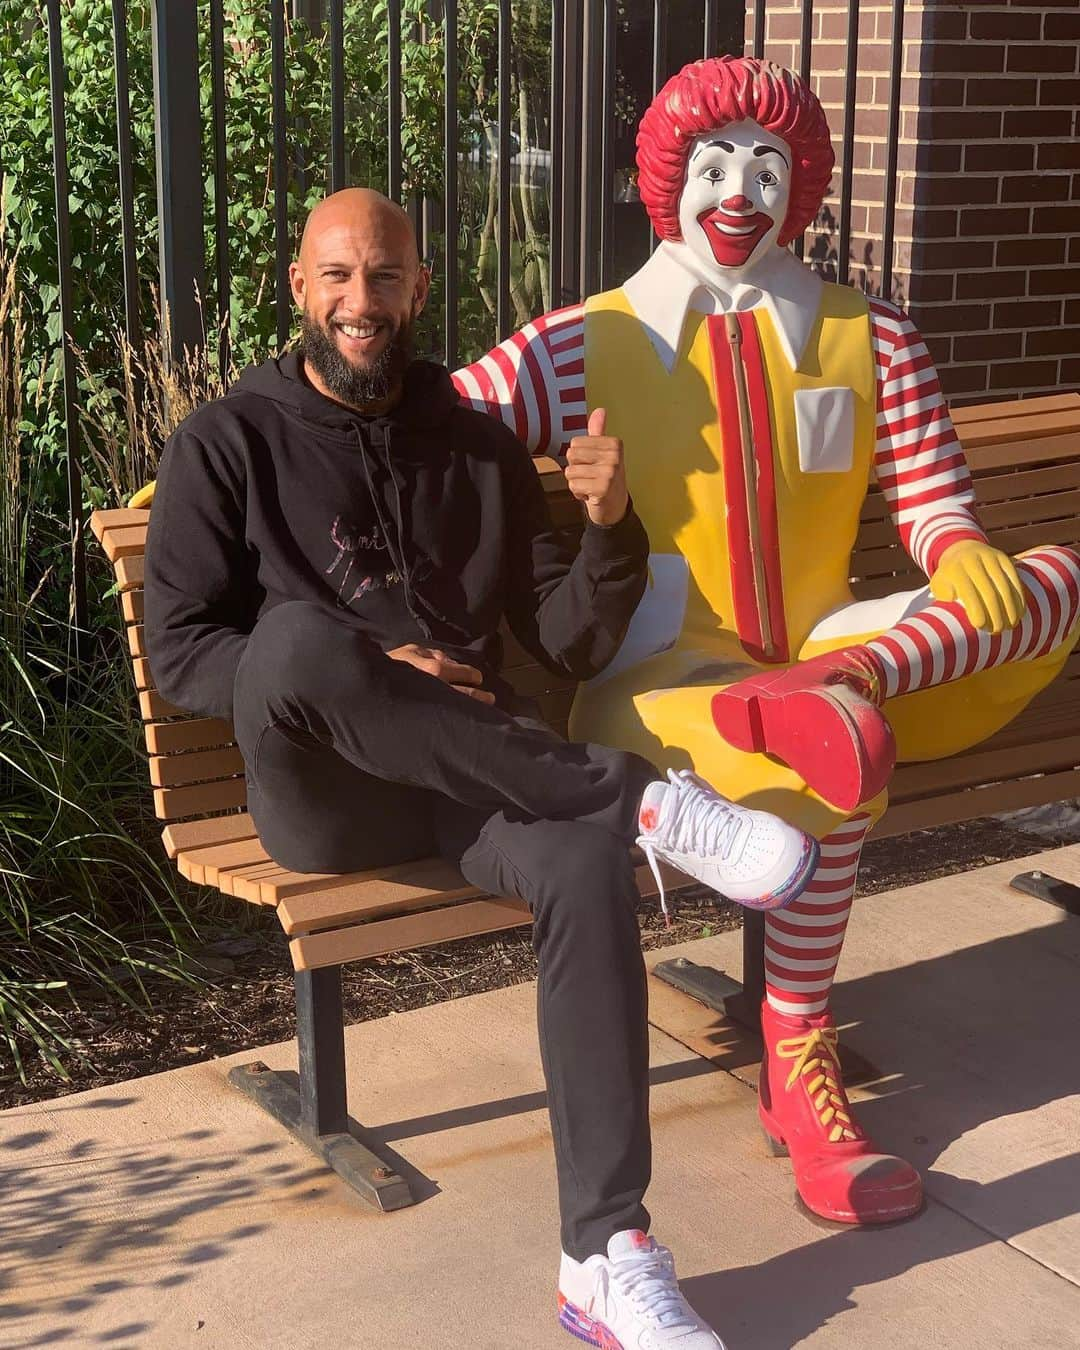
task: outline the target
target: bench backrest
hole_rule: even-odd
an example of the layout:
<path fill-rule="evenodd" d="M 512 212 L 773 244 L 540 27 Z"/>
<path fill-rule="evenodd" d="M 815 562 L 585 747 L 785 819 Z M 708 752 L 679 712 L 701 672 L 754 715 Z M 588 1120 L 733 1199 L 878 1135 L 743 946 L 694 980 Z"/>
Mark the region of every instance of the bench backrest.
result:
<path fill-rule="evenodd" d="M 1013 554 L 1043 543 L 1076 543 L 1080 530 L 1080 394 L 1063 395 L 960 409 L 952 415 L 972 469 L 982 519 L 995 545 Z M 229 723 L 190 715 L 162 698 L 154 688 L 143 636 L 143 561 L 149 510 L 94 511 L 90 525 L 115 569 L 142 717 L 157 817 L 168 822 L 232 815 L 247 806 L 243 766 Z M 1080 742 L 1065 733 L 1080 725 L 1080 658 L 1072 657 L 1063 679 L 1056 682 L 1008 732 L 975 754 L 937 763 L 900 768 L 893 786 L 892 804 L 878 833 L 896 832 L 949 818 L 963 819 L 1035 800 L 1057 800 L 1031 783 L 1019 793 L 979 794 L 980 803 L 960 802 L 972 786 L 1045 770 L 1049 759 L 1080 766 Z M 861 599 L 918 586 L 923 580 L 900 545 L 881 494 L 875 487 L 868 495 L 853 561 L 852 590 Z M 550 675 L 507 633 L 507 677 L 521 693 L 537 698 L 546 718 L 564 733 L 575 686 Z M 558 464 L 542 458 L 536 461 L 557 523 L 580 530 L 580 509 L 568 492 Z M 1080 773 L 1075 776 L 1040 785 L 1063 796 L 1080 794 Z M 1034 739 L 1043 750 L 1018 757 L 1017 747 Z M 165 828 L 166 848 L 174 852 L 177 834 Z M 960 767 L 983 756 L 978 769 Z"/>

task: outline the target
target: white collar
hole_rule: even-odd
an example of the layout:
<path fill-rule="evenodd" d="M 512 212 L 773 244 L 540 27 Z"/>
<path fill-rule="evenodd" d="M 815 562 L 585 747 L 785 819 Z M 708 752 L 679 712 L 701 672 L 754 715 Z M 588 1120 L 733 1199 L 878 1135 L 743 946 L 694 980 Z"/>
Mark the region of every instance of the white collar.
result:
<path fill-rule="evenodd" d="M 706 277 L 690 250 L 681 242 L 662 241 L 645 265 L 626 282 L 623 288 L 637 317 L 645 326 L 657 352 L 669 373 L 675 364 L 687 313 L 692 310 L 709 314 L 748 310 L 762 304 L 769 312 L 793 369 L 799 365 L 818 313 L 824 281 L 786 249 L 773 245 L 769 256 L 754 268 L 753 281 L 738 280 L 723 290 L 712 277 Z"/>

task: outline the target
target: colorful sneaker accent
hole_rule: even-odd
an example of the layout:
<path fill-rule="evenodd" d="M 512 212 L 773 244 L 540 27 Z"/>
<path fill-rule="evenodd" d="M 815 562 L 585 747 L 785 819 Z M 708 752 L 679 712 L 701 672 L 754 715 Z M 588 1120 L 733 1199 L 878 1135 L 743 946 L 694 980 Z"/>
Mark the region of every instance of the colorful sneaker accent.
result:
<path fill-rule="evenodd" d="M 661 859 L 728 898 L 749 908 L 768 910 L 778 909 L 798 898 L 817 867 L 820 848 L 817 840 L 771 814 L 735 805 L 715 791 L 705 780 L 687 770 L 668 770 L 669 783 L 658 781 L 647 786 L 639 812 L 640 835 L 637 842 L 644 852 L 658 884 L 663 912 L 671 922 L 657 859 Z"/>
<path fill-rule="evenodd" d="M 574 1337 L 601 1350 L 725 1350 L 720 1339 L 689 1306 L 678 1287 L 671 1251 L 639 1230 L 627 1230 L 611 1236 L 606 1256 L 597 1254 L 580 1263 L 563 1253 L 560 1269 L 558 1303 L 560 1324 Z"/>
<path fill-rule="evenodd" d="M 781 670 L 762 671 L 717 693 L 712 700 L 713 721 L 722 739 L 740 750 L 773 754 L 797 772 L 823 799 L 848 812 L 885 789 L 896 763 L 896 746 L 891 726 L 881 712 L 885 674 L 875 655 L 866 647 L 858 646 L 826 653 Z"/>
<path fill-rule="evenodd" d="M 776 1012 L 766 1000 L 762 1007 L 763 1060 L 759 1088 L 759 1115 L 770 1149 L 776 1156 L 790 1155 L 798 1194 L 812 1212 L 839 1223 L 872 1224 L 894 1221 L 914 1215 L 922 1206 L 922 1181 L 917 1171 L 903 1159 L 880 1152 L 856 1122 L 842 1082 L 837 1055 L 837 1031 L 829 1011 L 803 1017 Z"/>

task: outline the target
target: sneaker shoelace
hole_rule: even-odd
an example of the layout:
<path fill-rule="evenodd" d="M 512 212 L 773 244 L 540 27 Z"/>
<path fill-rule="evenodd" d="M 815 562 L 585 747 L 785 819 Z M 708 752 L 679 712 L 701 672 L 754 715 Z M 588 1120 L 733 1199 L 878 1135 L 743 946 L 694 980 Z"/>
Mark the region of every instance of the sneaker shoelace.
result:
<path fill-rule="evenodd" d="M 804 1085 L 822 1126 L 828 1131 L 829 1142 L 855 1141 L 859 1138 L 842 1084 L 837 1059 L 838 1033 L 834 1027 L 814 1028 L 808 1035 L 778 1040 L 776 1047 L 777 1057 L 795 1060 L 786 1083 L 786 1090 L 790 1091 L 800 1077 L 805 1079 Z"/>
<path fill-rule="evenodd" d="M 669 769 L 667 776 L 677 792 L 674 814 L 666 826 L 666 845 L 675 851 L 719 858 L 724 862 L 734 853 L 737 843 L 743 842 L 752 827 L 747 811 L 708 793 L 689 776 Z M 664 886 L 656 856 L 656 842 L 643 836 L 637 840 L 648 861 L 658 888 L 661 906 L 667 929 L 672 926 Z"/>
<path fill-rule="evenodd" d="M 608 1264 L 612 1282 L 635 1310 L 655 1325 L 666 1329 L 681 1325 L 697 1326 L 697 1320 L 678 1287 L 672 1253 L 664 1246 L 656 1244 L 654 1249 L 629 1253 Z"/>

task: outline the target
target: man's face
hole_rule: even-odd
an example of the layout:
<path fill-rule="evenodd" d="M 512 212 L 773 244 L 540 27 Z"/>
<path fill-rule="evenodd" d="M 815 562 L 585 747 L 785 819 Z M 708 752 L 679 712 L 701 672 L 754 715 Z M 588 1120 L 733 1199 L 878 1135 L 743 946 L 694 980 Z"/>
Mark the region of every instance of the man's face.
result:
<path fill-rule="evenodd" d="M 785 142 L 748 119 L 696 137 L 688 159 L 686 183 L 679 202 L 679 222 L 684 243 L 707 268 L 725 275 L 751 268 L 775 245 L 787 211 L 791 182 L 791 151 Z"/>
<path fill-rule="evenodd" d="M 412 327 L 426 300 L 429 276 L 417 262 L 411 238 L 392 219 L 371 215 L 366 218 L 336 221 L 307 241 L 301 261 L 291 268 L 293 295 L 303 312 L 304 359 L 334 398 L 357 407 L 380 402 L 392 395 L 412 357 Z"/>

